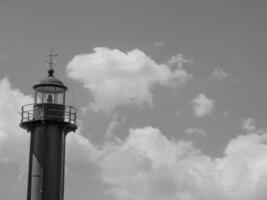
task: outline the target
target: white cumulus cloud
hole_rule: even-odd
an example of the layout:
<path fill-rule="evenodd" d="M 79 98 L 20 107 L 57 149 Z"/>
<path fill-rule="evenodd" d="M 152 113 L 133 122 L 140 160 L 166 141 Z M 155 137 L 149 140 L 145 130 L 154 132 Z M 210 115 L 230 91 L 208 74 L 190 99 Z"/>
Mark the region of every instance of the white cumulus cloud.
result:
<path fill-rule="evenodd" d="M 228 78 L 229 76 L 230 75 L 226 73 L 223 69 L 224 68 L 217 68 L 219 69 L 214 69 L 214 71 L 210 74 L 209 79 L 212 80 L 224 80 Z"/>
<path fill-rule="evenodd" d="M 184 57 L 182 54 L 178 54 L 174 56 L 172 56 L 172 57 L 168 62 L 168 64 L 171 66 L 175 66 L 179 68 L 177 69 L 182 69 L 184 64 L 191 64 L 195 61 L 191 60 L 189 60 L 185 58 Z"/>
<path fill-rule="evenodd" d="M 6 194 L 10 193 L 8 196 L 14 191 L 14 188 L 18 188 L 25 187 L 27 178 L 27 171 L 28 157 L 30 134 L 24 130 L 19 127 L 21 106 L 32 102 L 33 98 L 24 94 L 19 90 L 12 87 L 8 79 L 4 77 L 0 82 L 0 166 L 1 170 L 0 173 L 0 191 L 4 194 L 3 198 L 6 197 Z"/>
<path fill-rule="evenodd" d="M 29 134 L 25 131 L 19 127 L 20 119 L 21 106 L 27 104 L 32 103 L 34 99 L 30 96 L 24 95 L 20 90 L 12 88 L 10 83 L 8 79 L 5 78 L 0 81 L 0 162 L 8 163 L 9 162 L 21 162 L 26 159 L 28 147 Z"/>
<path fill-rule="evenodd" d="M 196 98 L 192 100 L 192 104 L 195 116 L 200 117 L 205 117 L 207 115 L 211 114 L 215 109 L 215 100 L 210 99 L 203 94 L 198 94 Z"/>
<path fill-rule="evenodd" d="M 108 125 L 106 132 L 106 136 L 107 138 L 111 138 L 112 136 L 112 134 L 121 123 L 125 122 L 125 118 L 118 116 L 118 114 L 116 113 L 112 115 L 111 118 L 110 123 Z"/>
<path fill-rule="evenodd" d="M 170 140 L 163 135 L 158 129 L 151 127 L 144 127 L 146 128 L 131 129 L 129 135 L 125 140 L 114 143 L 108 143 L 103 148 L 97 162 L 101 170 L 101 177 L 103 182 L 109 186 L 108 192 L 113 195 L 117 199 L 132 200 L 136 199 L 141 200 L 215 200 L 265 200 L 267 193 L 265 188 L 267 183 L 267 134 L 252 134 L 239 136 L 229 142 L 225 150 L 223 157 L 214 159 L 202 153 L 194 147 L 189 142 Z"/>
<path fill-rule="evenodd" d="M 158 64 L 139 49 L 135 49 L 128 52 L 124 52 L 117 49 L 111 49 L 104 47 L 96 47 L 92 53 L 79 55 L 75 56 L 67 65 L 67 75 L 71 78 L 81 82 L 93 95 L 93 102 L 90 103 L 90 107 L 97 111 L 111 112 L 117 107 L 122 105 L 131 104 L 142 106 L 145 103 L 152 105 L 153 99 L 152 88 L 156 85 L 164 85 L 166 86 L 176 82 L 181 88 L 192 76 L 182 69 L 172 70 L 165 64 Z"/>
<path fill-rule="evenodd" d="M 255 119 L 251 118 L 245 118 L 247 119 L 243 119 L 241 126 L 243 130 L 244 130 L 248 132 L 254 132 L 256 129 L 255 123 Z"/>
<path fill-rule="evenodd" d="M 101 152 L 100 151 L 97 147 L 92 144 L 90 140 L 89 140 L 80 133 L 80 129 L 79 129 L 74 133 L 69 133 L 66 139 L 66 160 L 67 168 L 69 164 L 85 162 L 88 164 L 91 164 L 95 162 L 98 157 L 99 157 Z"/>

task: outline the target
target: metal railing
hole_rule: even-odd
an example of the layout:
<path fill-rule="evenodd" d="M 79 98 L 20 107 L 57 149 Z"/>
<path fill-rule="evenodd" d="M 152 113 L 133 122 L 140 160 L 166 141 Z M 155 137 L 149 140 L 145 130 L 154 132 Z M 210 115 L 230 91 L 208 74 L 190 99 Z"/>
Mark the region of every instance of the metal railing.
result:
<path fill-rule="evenodd" d="M 76 125 L 77 113 L 77 109 L 73 107 L 68 105 L 54 104 L 48 104 L 44 103 L 46 104 L 29 104 L 22 106 L 21 119 L 21 123 L 39 120 L 46 120 L 53 119 L 58 120 Z"/>

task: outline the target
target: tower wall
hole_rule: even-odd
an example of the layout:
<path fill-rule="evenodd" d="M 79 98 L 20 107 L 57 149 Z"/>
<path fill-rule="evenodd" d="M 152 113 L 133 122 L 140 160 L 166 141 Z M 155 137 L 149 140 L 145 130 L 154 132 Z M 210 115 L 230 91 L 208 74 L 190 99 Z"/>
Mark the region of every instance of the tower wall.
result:
<path fill-rule="evenodd" d="M 31 132 L 31 143 L 29 165 L 28 196 L 28 200 L 63 200 L 64 176 L 64 168 L 65 146 L 65 139 L 64 126 L 58 122 L 48 121 L 42 121 L 42 123 L 36 124 Z"/>

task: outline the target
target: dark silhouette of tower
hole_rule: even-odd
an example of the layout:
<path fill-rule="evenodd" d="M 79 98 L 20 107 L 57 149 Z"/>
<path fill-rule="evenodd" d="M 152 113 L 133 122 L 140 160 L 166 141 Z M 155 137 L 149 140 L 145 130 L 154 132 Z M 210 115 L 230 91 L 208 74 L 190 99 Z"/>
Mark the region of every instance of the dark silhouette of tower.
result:
<path fill-rule="evenodd" d="M 22 106 L 22 116 L 20 126 L 25 129 L 31 134 L 30 145 L 29 160 L 28 181 L 27 200 L 63 200 L 64 196 L 64 178 L 65 156 L 65 140 L 67 133 L 77 130 L 76 119 L 76 109 L 70 105 L 65 105 L 65 101 L 67 88 L 60 80 L 54 77 L 54 72 L 53 68 L 54 64 L 53 59 L 53 55 L 51 52 L 50 68 L 48 72 L 48 76 L 40 81 L 41 82 L 33 86 L 34 92 L 34 103 Z"/>

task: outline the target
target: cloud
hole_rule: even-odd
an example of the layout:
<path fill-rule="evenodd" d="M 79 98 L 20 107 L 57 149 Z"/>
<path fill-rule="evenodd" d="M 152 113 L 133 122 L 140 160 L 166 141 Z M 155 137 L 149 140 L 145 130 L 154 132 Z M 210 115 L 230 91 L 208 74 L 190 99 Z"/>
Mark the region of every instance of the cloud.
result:
<path fill-rule="evenodd" d="M 205 131 L 205 130 L 197 128 L 187 128 L 186 130 L 185 128 L 185 133 L 189 135 L 199 135 L 206 136 L 207 134 Z"/>
<path fill-rule="evenodd" d="M 119 117 L 117 113 L 114 113 L 111 118 L 111 120 L 106 131 L 106 136 L 107 138 L 111 138 L 112 136 L 112 134 L 115 130 L 121 123 L 125 122 L 125 118 L 121 117 Z"/>
<path fill-rule="evenodd" d="M 67 65 L 67 75 L 71 78 L 83 83 L 85 88 L 89 90 L 93 96 L 93 101 L 88 105 L 96 111 L 100 111 L 109 112 L 113 111 L 116 107 L 126 105 L 136 105 L 141 106 L 145 104 L 153 105 L 153 97 L 152 90 L 154 86 L 158 85 L 169 86 L 175 83 L 178 86 L 183 87 L 184 85 L 192 76 L 182 69 L 172 70 L 165 64 L 158 64 L 139 49 L 135 49 L 128 52 L 123 52 L 117 49 L 111 49 L 103 47 L 94 48 L 94 52 L 89 54 L 76 55 Z"/>
<path fill-rule="evenodd" d="M 212 113 L 215 109 L 215 100 L 210 99 L 205 96 L 205 94 L 199 94 L 196 98 L 192 100 L 192 104 L 195 116 L 200 117 L 205 117 L 207 115 L 212 114 Z"/>
<path fill-rule="evenodd" d="M 183 65 L 187 63 L 189 64 L 194 62 L 192 61 L 194 60 L 191 60 L 185 59 L 183 55 L 182 54 L 178 54 L 174 56 L 172 56 L 172 57 L 168 62 L 169 65 L 171 66 L 175 65 L 179 68 L 177 69 L 182 69 Z"/>
<path fill-rule="evenodd" d="M 164 42 L 154 42 L 153 44 L 156 46 L 163 46 L 164 44 Z"/>
<path fill-rule="evenodd" d="M 246 131 L 247 132 L 255 132 L 256 128 L 255 123 L 255 119 L 251 118 L 247 118 L 243 120 L 241 125 L 242 129 Z"/>
<path fill-rule="evenodd" d="M 92 144 L 90 140 L 89 140 L 80 133 L 81 128 L 80 130 L 79 128 L 75 133 L 69 133 L 67 137 L 66 138 L 66 147 L 67 145 L 66 152 L 66 164 L 67 166 L 74 163 L 86 163 L 89 165 L 96 162 L 96 160 L 100 155 L 101 151 L 95 146 Z"/>
<path fill-rule="evenodd" d="M 21 163 L 23 160 L 27 160 L 26 158 L 28 150 L 29 134 L 25 131 L 19 127 L 21 106 L 27 104 L 32 103 L 34 99 L 30 96 L 24 95 L 20 90 L 12 88 L 10 83 L 8 79 L 5 78 L 0 81 L 0 162 L 5 163 L 13 162 L 17 162 Z"/>
<path fill-rule="evenodd" d="M 228 78 L 230 76 L 225 72 L 224 72 L 223 68 L 217 68 L 219 69 L 214 69 L 214 71 L 210 74 L 209 79 L 210 80 L 224 80 Z"/>
<path fill-rule="evenodd" d="M 189 142 L 170 140 L 165 137 L 158 129 L 151 127 L 144 127 L 146 128 L 131 129 L 128 137 L 123 141 L 106 144 L 102 149 L 97 162 L 101 170 L 101 177 L 103 182 L 108 185 L 108 192 L 118 199 L 131 200 L 135 199 L 142 200 L 160 200 L 164 199 L 169 200 L 242 200 L 265 200 L 267 193 L 266 188 L 267 180 L 267 134 L 255 134 L 241 135 L 230 141 L 225 150 L 223 157 L 214 159 L 202 153 Z"/>
<path fill-rule="evenodd" d="M 1 195 L 3 192 L 3 198 L 12 196 L 14 189 L 20 194 L 20 188 L 25 188 L 27 177 L 27 173 L 28 157 L 30 134 L 25 131 L 19 127 L 21 106 L 32 102 L 33 98 L 24 94 L 19 90 L 12 87 L 8 79 L 9 78 L 5 78 L 0 81 L 0 187 Z"/>

